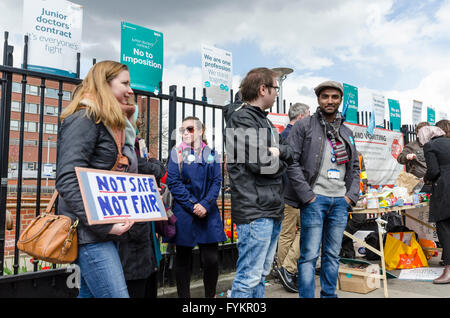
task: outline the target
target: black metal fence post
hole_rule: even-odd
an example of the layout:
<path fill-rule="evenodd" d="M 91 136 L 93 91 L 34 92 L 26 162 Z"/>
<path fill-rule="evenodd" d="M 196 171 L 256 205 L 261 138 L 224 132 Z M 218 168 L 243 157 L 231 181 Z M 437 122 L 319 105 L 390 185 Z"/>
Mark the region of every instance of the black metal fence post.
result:
<path fill-rule="evenodd" d="M 175 146 L 176 142 L 176 132 L 177 106 L 177 85 L 173 85 L 169 87 L 169 92 L 170 98 L 169 102 L 168 123 L 168 154 L 170 154 L 171 149 Z"/>
<path fill-rule="evenodd" d="M 2 88 L 0 119 L 0 276 L 3 276 L 4 264 L 5 230 L 6 209 L 8 180 L 9 147 L 10 127 L 11 102 L 12 92 L 12 72 L 2 72 L 2 80 L 1 90 Z M 8 44 L 8 32 L 5 32 L 4 53 L 3 61 L 5 66 L 13 66 L 13 53 L 14 47 L 9 45 Z"/>

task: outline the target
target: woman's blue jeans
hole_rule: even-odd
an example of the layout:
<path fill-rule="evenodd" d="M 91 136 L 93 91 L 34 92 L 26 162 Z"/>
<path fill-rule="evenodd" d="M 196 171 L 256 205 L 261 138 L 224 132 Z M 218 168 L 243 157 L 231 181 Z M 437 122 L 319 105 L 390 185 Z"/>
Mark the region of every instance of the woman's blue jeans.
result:
<path fill-rule="evenodd" d="M 128 298 L 129 296 L 120 258 L 115 243 L 111 241 L 78 245 L 78 258 L 75 263 L 80 267 L 81 274 L 79 298 Z"/>
<path fill-rule="evenodd" d="M 320 278 L 321 290 L 320 295 L 324 298 L 329 297 L 333 298 L 337 297 L 336 292 L 339 264 L 339 254 L 341 247 L 343 235 L 347 222 L 347 214 L 349 206 L 344 197 L 330 197 L 317 195 L 314 202 L 301 207 L 300 219 L 301 223 L 300 244 L 300 257 L 298 261 L 298 282 L 299 296 L 302 298 L 315 298 L 315 268 L 319 253 L 321 247 L 321 265 Z"/>
<path fill-rule="evenodd" d="M 248 224 L 240 224 L 236 225 L 238 237 L 237 247 L 239 255 L 236 267 L 236 272 L 232 287 L 231 298 L 264 298 L 265 292 L 265 277 L 270 273 L 277 246 L 277 243 L 281 228 L 281 221 L 277 221 L 272 218 L 260 218 Z"/>

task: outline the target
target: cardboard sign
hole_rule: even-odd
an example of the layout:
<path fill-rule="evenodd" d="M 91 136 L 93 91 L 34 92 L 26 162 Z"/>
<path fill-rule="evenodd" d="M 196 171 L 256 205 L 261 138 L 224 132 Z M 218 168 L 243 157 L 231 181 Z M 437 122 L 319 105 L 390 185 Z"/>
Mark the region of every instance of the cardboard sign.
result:
<path fill-rule="evenodd" d="M 138 222 L 167 220 L 166 210 L 160 196 L 155 178 L 151 175 L 147 175 L 127 173 L 105 170 L 100 170 L 76 167 L 75 169 L 80 187 L 86 213 L 89 224 L 121 223 L 128 219 Z"/>

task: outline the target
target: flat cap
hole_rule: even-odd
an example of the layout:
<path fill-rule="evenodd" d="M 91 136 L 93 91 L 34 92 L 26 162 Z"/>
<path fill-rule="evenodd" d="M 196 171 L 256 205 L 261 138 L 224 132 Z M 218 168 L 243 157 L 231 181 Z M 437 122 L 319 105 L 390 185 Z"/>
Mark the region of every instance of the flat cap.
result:
<path fill-rule="evenodd" d="M 326 88 L 332 88 L 337 89 L 341 92 L 341 96 L 343 96 L 343 86 L 341 83 L 334 81 L 326 81 L 324 82 L 323 82 L 316 87 L 314 89 L 315 92 L 317 97 L 319 97 L 321 91 Z"/>

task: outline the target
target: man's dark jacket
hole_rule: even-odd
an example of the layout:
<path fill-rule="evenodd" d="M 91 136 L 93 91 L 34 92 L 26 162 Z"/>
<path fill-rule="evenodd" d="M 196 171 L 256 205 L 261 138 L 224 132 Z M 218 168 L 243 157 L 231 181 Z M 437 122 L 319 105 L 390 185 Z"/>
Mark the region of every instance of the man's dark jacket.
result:
<path fill-rule="evenodd" d="M 294 207 L 298 208 L 313 199 L 315 195 L 312 189 L 317 179 L 321 166 L 323 158 L 323 152 L 325 148 L 325 142 L 328 142 L 325 128 L 320 122 L 317 112 L 311 116 L 298 121 L 294 125 L 291 130 L 287 140 L 294 150 L 294 159 L 293 164 L 288 167 L 287 173 L 290 181 L 285 193 L 285 199 L 286 203 Z M 342 123 L 339 130 L 339 134 L 345 145 L 350 161 L 346 163 L 346 173 L 344 179 L 346 187 L 346 195 L 354 204 L 358 201 L 360 188 L 360 173 L 358 157 L 354 142 L 352 131 Z"/>
<path fill-rule="evenodd" d="M 267 117 L 267 113 L 257 107 L 245 104 L 229 104 L 224 111 L 226 122 L 227 168 L 230 179 L 231 190 L 232 218 L 233 222 L 239 224 L 247 224 L 259 218 L 274 218 L 280 221 L 283 217 L 284 202 L 283 195 L 284 188 L 282 177 L 288 165 L 292 162 L 293 154 L 291 147 L 285 141 L 281 141 L 277 130 Z M 278 147 L 280 151 L 279 158 L 272 156 L 268 149 L 270 147 Z M 256 133 L 256 138 L 243 138 L 245 131 Z M 233 144 L 233 133 L 244 142 Z M 237 157 L 241 155 L 246 158 L 242 162 L 238 162 Z M 257 160 L 249 160 L 254 156 Z"/>

